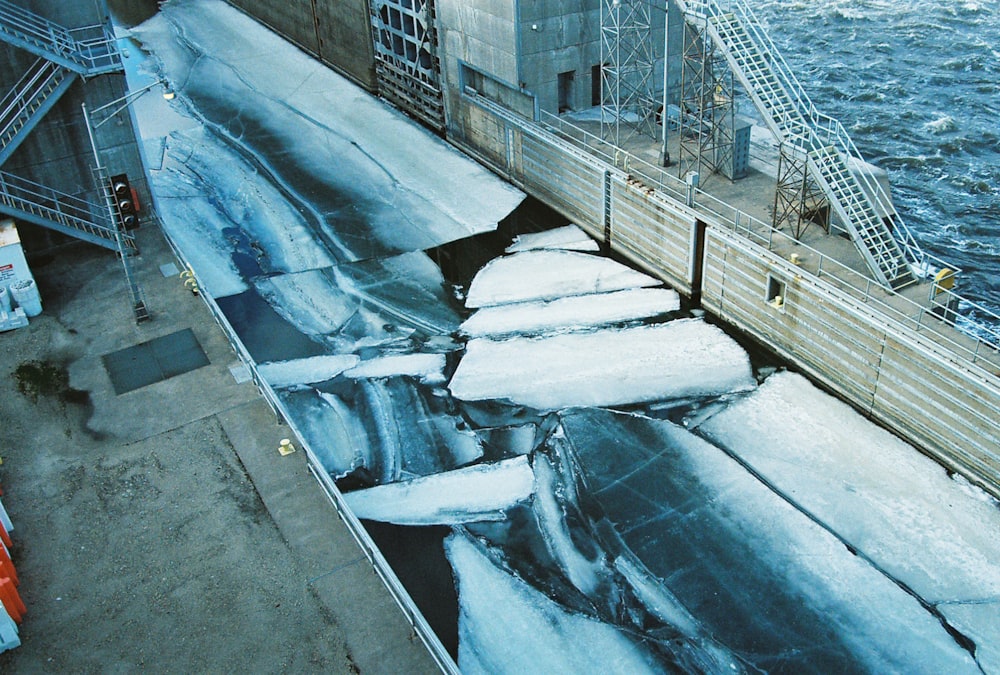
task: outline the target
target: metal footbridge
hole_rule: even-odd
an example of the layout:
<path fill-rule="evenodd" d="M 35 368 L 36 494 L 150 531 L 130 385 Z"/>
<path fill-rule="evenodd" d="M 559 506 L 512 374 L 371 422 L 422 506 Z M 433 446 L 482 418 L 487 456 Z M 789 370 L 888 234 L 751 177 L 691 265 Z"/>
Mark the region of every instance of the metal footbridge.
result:
<path fill-rule="evenodd" d="M 891 207 L 889 198 L 874 179 L 851 170 L 851 165 L 864 161 L 843 127 L 838 121 L 818 111 L 752 12 L 742 0 L 680 0 L 679 4 L 686 22 L 710 38 L 715 48 L 719 50 L 733 74 L 745 89 L 765 123 L 778 142 L 782 159 L 805 166 L 805 172 L 822 193 L 843 225 L 874 276 L 884 286 L 896 289 L 916 282 L 910 263 L 921 263 L 924 255 L 903 222 Z"/>
<path fill-rule="evenodd" d="M 86 78 L 123 69 L 116 43 L 106 26 L 98 25 L 75 29 L 68 29 L 28 10 L 0 0 L 0 40 L 39 56 L 24 75 L 0 101 L 0 166 L 7 161 L 36 126 L 78 78 Z M 111 250 L 135 249 L 134 236 L 119 229 L 113 214 L 114 195 L 109 195 L 106 186 L 101 186 L 105 204 L 95 203 L 19 177 L 0 170 L 0 211 L 21 220 L 52 229 Z"/>

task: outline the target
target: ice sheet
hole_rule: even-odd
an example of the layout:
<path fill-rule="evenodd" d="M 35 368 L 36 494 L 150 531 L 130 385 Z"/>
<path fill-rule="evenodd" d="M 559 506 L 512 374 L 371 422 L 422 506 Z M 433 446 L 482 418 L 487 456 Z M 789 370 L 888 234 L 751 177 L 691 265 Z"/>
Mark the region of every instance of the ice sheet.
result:
<path fill-rule="evenodd" d="M 470 285 L 465 304 L 470 308 L 478 308 L 507 303 L 552 299 L 564 296 L 606 292 L 661 285 L 658 280 L 607 258 L 579 252 L 555 250 L 534 250 L 501 257 L 491 261 L 478 272 Z"/>
<path fill-rule="evenodd" d="M 278 395 L 288 410 L 294 410 L 294 424 L 297 431 L 317 457 L 324 469 L 335 478 L 341 477 L 364 465 L 373 452 L 368 443 L 368 436 L 361 422 L 351 409 L 338 396 L 312 389 L 279 390 Z"/>
<path fill-rule="evenodd" d="M 794 672 L 977 672 L 972 657 L 943 628 L 937 616 L 824 529 L 773 492 L 727 454 L 684 429 L 668 422 L 601 410 L 579 410 L 561 415 L 565 438 L 583 471 L 589 498 L 594 499 L 632 555 L 661 580 L 681 606 L 668 609 L 684 618 L 678 627 L 691 631 L 689 615 L 701 625 L 693 639 L 708 634 L 756 668 Z"/>
<path fill-rule="evenodd" d="M 542 410 L 554 410 L 575 406 L 602 406 L 650 401 L 687 396 L 709 395 L 753 388 L 755 384 L 747 354 L 721 330 L 700 320 L 686 319 L 660 325 L 533 338 L 518 337 L 502 341 L 472 339 L 449 385 L 452 395 L 461 400 L 503 399 Z"/>
<path fill-rule="evenodd" d="M 529 250 L 540 249 L 558 249 L 597 252 L 600 248 L 598 243 L 592 239 L 581 229 L 576 225 L 572 224 L 542 232 L 518 235 L 512 244 L 506 248 L 506 253 L 512 253 Z"/>
<path fill-rule="evenodd" d="M 584 615 L 570 612 L 514 576 L 498 568 L 465 535 L 451 535 L 445 541 L 446 553 L 453 567 L 459 592 L 459 667 L 464 674 L 502 675 L 508 673 L 544 673 L 548 675 L 588 673 L 626 673 L 633 674 L 662 672 L 647 651 L 616 628 Z"/>
<path fill-rule="evenodd" d="M 378 486 L 345 494 L 347 504 L 356 517 L 404 525 L 457 524 L 482 520 L 503 520 L 504 510 L 530 498 L 533 492 L 533 473 L 527 457 L 520 456 L 492 464 L 477 465 L 408 481 Z"/>
<path fill-rule="evenodd" d="M 180 99 L 191 102 L 200 117 L 232 137 L 241 139 L 290 192 L 295 184 L 294 201 L 313 205 L 335 239 L 338 259 L 356 259 L 379 254 L 424 248 L 490 230 L 524 198 L 522 193 L 497 178 L 429 133 L 278 37 L 242 13 L 218 0 L 193 0 L 165 5 L 160 12 L 133 32 L 155 56 Z M 337 225 L 351 214 L 332 214 L 345 204 L 331 199 L 333 194 L 357 196 L 364 205 L 368 236 Z"/>
<path fill-rule="evenodd" d="M 784 372 L 770 376 L 755 394 L 712 418 L 700 428 L 705 435 L 736 453 L 775 486 L 840 535 L 844 540 L 931 603 L 993 599 L 1000 597 L 1000 509 L 995 501 L 966 483 L 949 478 L 944 469 L 906 443 L 856 413 L 853 409 L 819 390 L 800 375 Z"/>
<path fill-rule="evenodd" d="M 300 359 L 285 361 L 263 363 L 258 366 L 258 373 L 273 387 L 285 387 L 294 385 L 318 383 L 330 379 L 357 364 L 359 359 L 354 355 L 321 355 Z"/>
<path fill-rule="evenodd" d="M 547 301 L 526 302 L 487 307 L 478 310 L 462 324 L 461 329 L 465 334 L 474 337 L 492 336 L 519 333 L 536 334 L 560 329 L 567 330 L 617 323 L 645 318 L 676 311 L 680 305 L 678 293 L 668 289 L 647 288 L 566 297 Z"/>

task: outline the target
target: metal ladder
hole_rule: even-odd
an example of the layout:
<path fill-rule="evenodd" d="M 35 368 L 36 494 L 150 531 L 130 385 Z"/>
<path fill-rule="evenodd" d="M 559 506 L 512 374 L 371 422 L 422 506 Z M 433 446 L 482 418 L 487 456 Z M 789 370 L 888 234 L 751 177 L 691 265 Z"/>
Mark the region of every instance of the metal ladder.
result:
<path fill-rule="evenodd" d="M 42 118 L 75 81 L 77 74 L 60 65 L 40 57 L 22 78 L 0 102 L 0 165 L 7 161 L 20 144 Z"/>
<path fill-rule="evenodd" d="M 0 39 L 60 65 L 80 75 L 87 77 L 124 69 L 115 39 L 104 24 L 72 29 L 68 29 L 44 17 L 5 0 L 0 0 Z"/>
<path fill-rule="evenodd" d="M 730 68 L 746 89 L 767 126 L 782 144 L 783 151 L 795 153 L 805 160 L 810 173 L 824 192 L 834 210 L 846 226 L 854 244 L 877 280 L 889 288 L 899 288 L 915 281 L 909 262 L 921 262 L 923 254 L 898 216 L 893 224 L 907 244 L 902 245 L 881 217 L 872 196 L 884 204 L 890 203 L 879 185 L 866 177 L 860 178 L 849 170 L 848 158 L 863 160 L 841 124 L 836 120 L 819 113 L 750 10 L 742 0 L 689 0 L 680 2 L 686 21 L 706 26 L 708 34 L 725 55 Z"/>
<path fill-rule="evenodd" d="M 111 250 L 119 251 L 119 237 L 123 251 L 137 251 L 134 236 L 118 229 L 116 223 L 108 224 L 109 214 L 106 205 L 98 204 L 58 191 L 0 170 L 0 211 L 18 219 L 55 230 Z"/>

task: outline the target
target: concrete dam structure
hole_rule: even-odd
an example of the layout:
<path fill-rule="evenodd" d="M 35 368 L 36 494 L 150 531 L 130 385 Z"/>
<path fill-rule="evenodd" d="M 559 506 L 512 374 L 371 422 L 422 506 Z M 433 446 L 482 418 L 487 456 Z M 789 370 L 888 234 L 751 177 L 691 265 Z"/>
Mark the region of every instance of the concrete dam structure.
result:
<path fill-rule="evenodd" d="M 156 318 L 133 274 L 136 220 L 162 228 L 190 283 L 211 310 L 249 376 L 297 446 L 370 563 L 441 670 L 516 672 L 558 664 L 552 669 L 707 672 L 793 668 L 816 672 L 890 667 L 988 672 L 1000 662 L 992 619 L 1000 566 L 973 562 L 990 558 L 992 530 L 1000 487 L 1000 319 L 956 292 L 962 272 L 924 251 L 891 198 L 886 172 L 864 161 L 842 124 L 821 112 L 744 1 L 526 0 L 175 0 L 154 5 L 113 39 L 102 2 L 87 11 L 57 2 L 0 3 L 9 82 L 0 212 L 31 225 L 36 248 L 74 236 L 119 254 L 136 322 Z M 414 565 L 419 548 L 440 565 Z"/>

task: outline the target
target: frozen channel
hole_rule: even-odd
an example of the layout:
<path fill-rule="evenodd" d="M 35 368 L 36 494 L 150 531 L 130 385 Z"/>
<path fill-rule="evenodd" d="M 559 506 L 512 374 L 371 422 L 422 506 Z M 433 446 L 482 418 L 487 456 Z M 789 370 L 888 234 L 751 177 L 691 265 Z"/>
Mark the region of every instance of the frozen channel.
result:
<path fill-rule="evenodd" d="M 426 612 L 463 672 L 815 672 L 1000 673 L 1000 510 L 997 503 L 790 371 L 755 363 L 734 337 L 684 304 L 657 280 L 600 255 L 597 244 L 559 216 L 527 217 L 523 194 L 220 0 L 172 0 L 131 35 L 146 55 L 138 77 L 164 77 L 179 94 L 172 102 L 145 100 L 136 110 L 163 227 L 221 311 L 302 439 L 398 568 L 409 567 L 407 540 L 426 531 L 453 596 L 443 613 L 416 582 L 407 588 Z M 469 276 L 440 268 L 436 253 L 442 246 L 488 262 Z"/>

